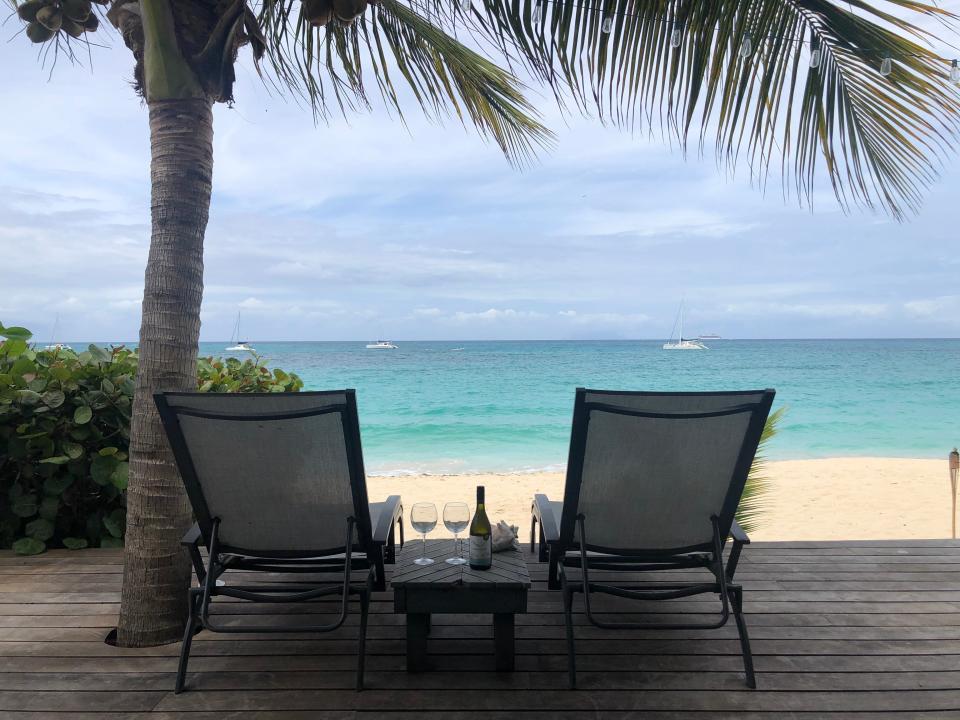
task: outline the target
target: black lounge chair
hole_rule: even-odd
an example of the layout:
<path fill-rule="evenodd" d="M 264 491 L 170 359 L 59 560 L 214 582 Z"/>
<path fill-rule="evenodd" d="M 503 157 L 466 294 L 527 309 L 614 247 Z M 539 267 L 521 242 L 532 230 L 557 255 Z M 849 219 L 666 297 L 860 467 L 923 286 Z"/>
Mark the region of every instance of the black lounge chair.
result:
<path fill-rule="evenodd" d="M 402 508 L 399 496 L 391 496 L 383 503 L 368 503 L 355 395 L 353 390 L 326 392 L 225 394 L 221 393 L 158 393 L 154 397 L 197 521 L 184 537 L 199 584 L 189 594 L 190 616 L 186 625 L 175 688 L 178 693 L 183 689 L 192 638 L 198 628 L 236 633 L 332 631 L 344 624 L 352 595 L 359 595 L 361 615 L 356 686 L 363 688 L 366 626 L 371 591 L 385 588 L 384 563 L 395 560 L 394 527 L 399 525 L 401 547 L 403 542 Z M 325 625 L 263 624 L 224 624 L 210 615 L 211 602 L 217 595 L 255 602 L 289 603 L 311 601 L 334 595 L 340 596 L 338 617 Z M 242 585 L 216 583 L 227 570 L 309 574 L 313 577 L 301 584 L 285 583 Z M 201 544 L 208 550 L 206 564 L 200 550 Z"/>
<path fill-rule="evenodd" d="M 586 617 L 594 626 L 615 629 L 712 629 L 724 626 L 732 610 L 737 625 L 748 687 L 756 687 L 748 634 L 742 612 L 742 587 L 733 581 L 741 550 L 750 541 L 734 518 L 775 394 L 774 390 L 707 393 L 662 393 L 601 391 L 580 389 L 576 393 L 564 499 L 560 503 L 538 493 L 532 506 L 531 550 L 540 525 L 540 561 L 548 563 L 548 587 L 562 590 L 567 633 L 570 688 L 576 687 L 576 663 L 572 615 L 573 593 L 583 592 Z M 602 593 L 628 599 L 649 600 L 672 599 L 704 593 L 719 594 L 721 613 L 715 622 L 673 624 L 606 621 L 595 615 L 590 603 L 591 593 Z M 635 571 L 676 570 L 702 568 L 713 574 L 693 583 L 653 583 L 629 587 L 597 583 L 589 577 L 592 570 Z M 728 536 L 734 541 L 725 564 L 723 550 Z M 580 578 L 571 577 L 567 569 L 580 569 Z"/>

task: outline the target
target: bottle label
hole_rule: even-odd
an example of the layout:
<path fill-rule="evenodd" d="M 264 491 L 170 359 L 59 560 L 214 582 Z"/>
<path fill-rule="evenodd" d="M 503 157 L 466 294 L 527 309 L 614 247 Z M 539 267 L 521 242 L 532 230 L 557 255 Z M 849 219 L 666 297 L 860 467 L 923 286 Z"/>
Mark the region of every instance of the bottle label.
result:
<path fill-rule="evenodd" d="M 470 536 L 469 553 L 469 557 L 471 565 L 488 566 L 492 564 L 492 549 L 491 536 Z"/>

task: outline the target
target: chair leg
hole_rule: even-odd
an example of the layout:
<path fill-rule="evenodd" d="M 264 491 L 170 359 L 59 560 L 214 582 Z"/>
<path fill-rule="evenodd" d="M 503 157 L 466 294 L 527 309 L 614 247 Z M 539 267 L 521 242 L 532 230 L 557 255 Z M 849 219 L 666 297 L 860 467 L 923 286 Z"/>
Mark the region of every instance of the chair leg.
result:
<path fill-rule="evenodd" d="M 379 547 L 374 558 L 374 562 L 376 577 L 374 589 L 381 592 L 386 590 L 384 559 L 384 548 Z"/>
<path fill-rule="evenodd" d="M 536 515 L 532 514 L 531 519 L 530 544 L 530 549 L 531 553 L 535 550 L 536 538 L 536 534 L 537 520 Z M 541 562 L 543 561 L 541 557 Z"/>
<path fill-rule="evenodd" d="M 358 646 L 358 660 L 356 684 L 356 689 L 359 693 L 364 687 L 365 659 L 365 648 L 369 607 L 372 584 L 369 573 L 365 590 L 361 593 L 361 613 Z"/>
<path fill-rule="evenodd" d="M 401 551 L 404 545 L 404 523 L 402 514 L 398 519 L 399 531 L 400 545 Z"/>
<path fill-rule="evenodd" d="M 539 558 L 540 562 L 547 562 L 548 556 L 549 547 L 546 542 L 541 523 L 539 535 Z"/>
<path fill-rule="evenodd" d="M 396 526 L 392 525 L 385 548 L 385 563 L 390 564 L 395 564 L 396 556 L 396 547 L 395 542 Z"/>
<path fill-rule="evenodd" d="M 570 689 L 576 689 L 576 662 L 572 611 L 573 601 L 573 589 L 567 584 L 565 576 L 561 578 L 562 584 L 568 658 L 568 684 Z"/>
<path fill-rule="evenodd" d="M 189 614 L 184 633 L 175 684 L 175 695 L 180 693 L 184 690 L 185 679 L 193 637 L 197 622 L 197 617 L 196 606 L 201 597 L 201 590 L 198 588 L 191 588 L 189 592 Z"/>
<path fill-rule="evenodd" d="M 550 547 L 545 553 L 548 560 L 548 589 L 555 590 L 561 588 L 561 583 L 559 575 L 559 554 L 554 548 Z M 544 547 L 543 542 L 540 547 Z"/>
<path fill-rule="evenodd" d="M 742 613 L 742 587 L 730 587 L 729 589 L 734 617 L 737 625 L 740 641 L 745 671 L 747 686 L 752 689 L 756 689 L 756 683 L 751 648 L 745 620 Z"/>

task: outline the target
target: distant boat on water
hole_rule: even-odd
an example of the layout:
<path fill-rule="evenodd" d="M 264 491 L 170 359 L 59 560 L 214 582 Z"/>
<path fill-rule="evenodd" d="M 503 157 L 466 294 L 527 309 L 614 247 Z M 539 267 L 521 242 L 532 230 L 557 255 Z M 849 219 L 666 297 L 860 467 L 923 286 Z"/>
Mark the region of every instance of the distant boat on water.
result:
<path fill-rule="evenodd" d="M 59 314 L 55 315 L 55 320 L 51 336 L 51 343 L 45 346 L 46 350 L 56 351 L 67 350 L 72 350 L 72 347 L 64 343 L 58 342 L 55 340 L 58 332 Z"/>
<path fill-rule="evenodd" d="M 238 312 L 234 330 L 230 342 L 233 344 L 225 349 L 228 351 L 239 352 L 254 352 L 253 347 L 249 345 L 247 341 L 240 340 L 240 313 Z"/>
<path fill-rule="evenodd" d="M 367 349 L 398 349 L 398 346 L 394 344 L 388 340 L 379 340 L 374 343 L 368 344 L 366 346 Z"/>
<path fill-rule="evenodd" d="M 670 341 L 666 343 L 661 347 L 665 350 L 705 350 L 709 348 L 699 339 L 689 339 L 683 337 L 684 307 L 684 303 L 681 301 L 677 319 L 674 325 L 674 331 L 679 324 L 679 334 L 675 336 L 672 330 Z M 676 341 L 673 340 L 676 336 Z"/>
<path fill-rule="evenodd" d="M 698 340 L 718 340 L 723 338 L 720 335 L 712 333 L 707 333 L 709 334 L 704 334 L 698 335 Z"/>

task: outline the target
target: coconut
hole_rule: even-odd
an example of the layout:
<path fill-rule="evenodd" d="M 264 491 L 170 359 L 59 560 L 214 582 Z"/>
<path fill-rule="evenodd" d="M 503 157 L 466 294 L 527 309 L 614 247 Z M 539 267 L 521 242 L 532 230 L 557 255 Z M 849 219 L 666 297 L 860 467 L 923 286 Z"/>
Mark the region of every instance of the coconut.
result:
<path fill-rule="evenodd" d="M 40 9 L 36 15 L 36 21 L 48 29 L 55 33 L 61 28 L 63 19 L 60 9 L 54 6 L 47 6 Z"/>
<path fill-rule="evenodd" d="M 44 0 L 28 0 L 17 7 L 17 13 L 20 19 L 26 22 L 31 22 L 35 21 L 38 11 L 45 6 Z"/>
<path fill-rule="evenodd" d="M 87 32 L 93 32 L 97 30 L 99 26 L 99 20 L 96 14 L 91 13 L 83 23 L 84 30 Z"/>
<path fill-rule="evenodd" d="M 84 33 L 85 29 L 83 25 L 65 16 L 62 21 L 61 29 L 73 38 L 79 38 Z"/>
<path fill-rule="evenodd" d="M 91 4 L 89 0 L 61 0 L 62 9 L 65 16 L 79 23 L 84 23 L 91 13 Z"/>
<path fill-rule="evenodd" d="M 337 18 L 342 24 L 347 25 L 351 23 L 365 11 L 367 7 L 367 0 L 333 0 L 334 13 Z"/>
<path fill-rule="evenodd" d="M 26 33 L 29 39 L 35 43 L 42 43 L 52 38 L 56 33 L 38 22 L 34 21 L 27 26 Z"/>
<path fill-rule="evenodd" d="M 312 26 L 324 26 L 333 18 L 333 8 L 330 0 L 304 0 L 303 5 L 303 11 L 305 16 Z"/>

